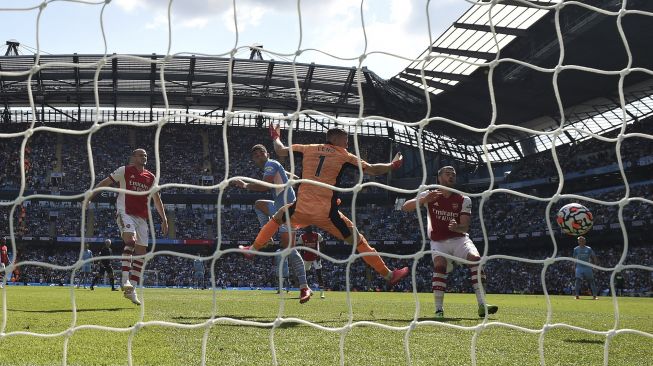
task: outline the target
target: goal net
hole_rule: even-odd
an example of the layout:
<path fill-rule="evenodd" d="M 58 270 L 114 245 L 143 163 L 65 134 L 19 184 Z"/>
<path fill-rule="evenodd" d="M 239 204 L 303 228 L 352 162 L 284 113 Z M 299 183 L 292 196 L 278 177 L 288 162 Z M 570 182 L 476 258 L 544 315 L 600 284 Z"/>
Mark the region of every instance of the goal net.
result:
<path fill-rule="evenodd" d="M 362 364 L 501 363 L 565 364 L 574 362 L 579 351 L 595 352 L 588 363 L 631 364 L 650 362 L 653 334 L 650 315 L 623 313 L 619 290 L 638 296 L 650 295 L 653 270 L 647 227 L 653 223 L 650 174 L 653 79 L 645 43 L 633 34 L 633 24 L 653 22 L 650 6 L 643 1 L 534 1 L 384 2 L 362 1 L 354 6 L 337 1 L 299 1 L 272 3 L 251 1 L 220 3 L 97 1 L 45 1 L 29 5 L 16 2 L 0 5 L 0 22 L 10 24 L 28 39 L 7 42 L 7 56 L 0 58 L 0 99 L 2 103 L 0 200 L 10 262 L 0 271 L 3 286 L 0 348 L 15 350 L 0 358 L 0 364 L 80 364 L 91 363 L 294 364 L 313 356 L 321 364 Z M 253 243 L 257 225 L 252 196 L 236 193 L 231 185 L 240 179 L 265 185 L 250 160 L 250 146 L 264 142 L 270 148 L 267 125 L 280 123 L 284 144 L 322 142 L 327 129 L 338 126 L 350 132 L 350 152 L 371 163 L 388 162 L 397 151 L 403 152 L 406 170 L 376 179 L 364 175 L 360 164 L 343 187 L 329 187 L 349 197 L 340 205 L 392 269 L 407 264 L 412 272 L 391 297 L 379 293 L 385 285 L 352 247 L 346 255 L 320 255 L 323 267 L 337 303 L 314 300 L 298 308 L 295 298 L 280 291 L 271 310 L 262 289 L 276 289 L 282 271 L 271 270 L 272 251 L 264 251 L 247 263 L 237 245 Z M 93 260 L 83 258 L 87 243 L 96 251 L 103 237 L 119 238 L 113 216 L 118 188 L 92 189 L 139 147 L 146 148 L 155 179 L 147 200 L 162 192 L 172 234 L 163 236 L 156 211 L 150 212 L 148 252 L 140 258 L 145 269 L 137 290 L 143 304 L 129 317 L 113 318 L 117 312 L 130 312 L 127 300 L 100 306 L 89 295 L 73 288 L 76 273 Z M 431 280 L 432 262 L 426 212 L 400 213 L 405 202 L 426 190 L 440 188 L 433 176 L 442 165 L 456 165 L 467 182 L 453 190 L 473 198 L 470 237 L 481 251 L 480 270 L 488 275 L 480 286 L 490 304 L 497 293 L 531 294 L 517 310 L 502 302 L 496 315 L 478 317 L 473 294 L 444 296 L 452 317 L 435 320 Z M 572 255 L 569 238 L 561 236 L 554 218 L 559 207 L 572 202 L 584 203 L 594 214 L 596 237 L 608 232 L 619 244 L 599 252 L 599 262 L 589 264 L 609 299 L 566 312 L 560 293 L 572 297 L 572 268 L 581 261 Z M 608 19 L 623 50 L 623 64 L 577 64 L 567 43 L 587 36 L 588 29 Z M 449 292 L 470 292 L 466 260 L 459 259 L 449 275 Z M 301 173 L 302 159 L 292 155 L 283 165 L 292 173 Z M 35 284 L 69 285 L 65 292 L 37 292 Z M 115 38 L 139 45 L 113 55 Z M 107 340 L 106 360 L 91 358 L 103 346 L 88 339 Z M 603 96 L 586 92 L 610 82 L 615 86 Z M 591 315 L 593 306 L 612 316 L 599 320 Z M 601 185 L 593 176 L 614 178 L 615 185 Z M 545 241 L 549 244 L 529 250 L 528 243 Z M 89 54 L 69 48 L 78 41 Z M 26 48 L 35 54 L 8 56 Z M 309 184 L 297 177 L 285 185 Z M 512 51 L 530 47 L 529 57 Z M 207 268 L 194 272 L 196 258 Z M 271 36 L 270 46 L 253 43 Z M 327 236 L 326 248 L 340 244 Z M 447 11 L 462 15 L 440 20 Z M 201 172 L 186 180 L 188 169 Z M 574 93 L 594 96 L 580 101 Z M 529 91 L 530 84 L 547 88 Z M 232 293 L 233 288 L 256 290 Z M 581 89 L 567 83 L 586 83 Z M 604 158 L 609 164 L 591 165 Z"/>

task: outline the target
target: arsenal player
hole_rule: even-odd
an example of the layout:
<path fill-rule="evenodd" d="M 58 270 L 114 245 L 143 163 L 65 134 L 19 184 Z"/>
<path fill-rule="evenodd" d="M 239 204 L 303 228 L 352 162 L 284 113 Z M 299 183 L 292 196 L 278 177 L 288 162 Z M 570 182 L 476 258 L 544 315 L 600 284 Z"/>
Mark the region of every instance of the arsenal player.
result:
<path fill-rule="evenodd" d="M 135 304 L 140 305 L 134 286 L 138 284 L 143 270 L 143 258 L 132 259 L 132 255 L 140 256 L 145 254 L 148 246 L 148 220 L 149 214 L 148 195 L 138 195 L 120 192 L 116 200 L 117 222 L 124 245 L 122 256 L 122 286 L 125 298 L 129 299 Z M 128 191 L 141 192 L 151 190 L 156 176 L 145 168 L 147 161 L 147 152 L 143 149 L 137 149 L 132 152 L 129 165 L 119 167 L 111 175 L 100 182 L 95 188 L 110 186 L 117 183 L 120 188 Z M 157 211 L 161 219 L 161 230 L 163 235 L 167 235 L 168 223 L 159 191 L 151 194 Z M 89 199 L 89 202 L 95 196 L 94 192 Z"/>
<path fill-rule="evenodd" d="M 324 286 L 322 272 L 321 257 L 316 253 L 308 251 L 302 251 L 302 255 L 304 262 L 305 271 L 308 273 L 311 267 L 315 268 L 318 280 L 318 284 L 320 288 L 320 298 L 325 299 L 324 290 Z M 302 245 L 320 252 L 320 245 L 323 241 L 322 235 L 313 231 L 312 226 L 307 226 L 304 231 L 306 231 L 300 237 L 297 243 L 298 245 Z"/>
<path fill-rule="evenodd" d="M 0 289 L 4 288 L 3 287 L 3 279 L 5 276 L 5 271 L 6 265 L 9 265 L 8 249 L 6 245 L 6 239 L 2 237 L 0 244 Z M 7 277 L 10 278 L 11 276 Z"/>
<path fill-rule="evenodd" d="M 446 189 L 436 189 L 422 192 L 415 198 L 405 202 L 402 207 L 403 211 L 411 212 L 416 210 L 418 206 L 425 206 L 428 211 L 428 234 L 430 239 L 434 271 L 432 279 L 432 288 L 435 300 L 435 318 L 444 319 L 443 301 L 447 277 L 447 258 L 438 254 L 441 253 L 472 262 L 480 262 L 479 252 L 467 234 L 471 220 L 471 200 L 468 196 L 464 196 Z M 497 312 L 498 306 L 485 304 L 484 297 L 478 283 L 480 279 L 478 263 L 470 263 L 472 285 L 478 302 L 478 317 L 484 317 L 486 313 L 493 314 Z M 445 187 L 452 188 L 456 183 L 456 170 L 451 166 L 445 166 L 438 170 L 438 184 Z"/>

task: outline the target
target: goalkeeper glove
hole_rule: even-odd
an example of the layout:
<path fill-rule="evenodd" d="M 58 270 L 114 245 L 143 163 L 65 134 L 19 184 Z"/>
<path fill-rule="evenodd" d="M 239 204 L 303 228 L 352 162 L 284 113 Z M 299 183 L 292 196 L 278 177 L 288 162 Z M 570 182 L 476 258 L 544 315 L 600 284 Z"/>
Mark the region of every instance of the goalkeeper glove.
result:
<path fill-rule="evenodd" d="M 274 123 L 271 123 L 269 127 L 269 130 L 270 136 L 273 141 L 278 139 L 280 138 L 279 134 L 276 130 L 274 126 Z"/>
<path fill-rule="evenodd" d="M 391 162 L 390 167 L 391 165 L 391 170 L 396 170 L 400 168 L 403 164 L 403 159 L 401 155 L 401 153 L 397 153 L 397 157 Z"/>

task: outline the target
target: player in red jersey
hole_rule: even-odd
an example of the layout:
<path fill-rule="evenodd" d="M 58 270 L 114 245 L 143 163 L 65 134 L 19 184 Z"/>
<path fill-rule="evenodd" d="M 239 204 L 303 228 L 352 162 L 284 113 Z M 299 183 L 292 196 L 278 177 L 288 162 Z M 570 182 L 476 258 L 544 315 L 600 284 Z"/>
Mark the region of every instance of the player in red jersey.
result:
<path fill-rule="evenodd" d="M 468 196 L 464 196 L 446 189 L 436 189 L 422 192 L 415 198 L 405 202 L 402 207 L 402 211 L 415 211 L 419 205 L 427 207 L 428 234 L 431 241 L 431 248 L 434 267 L 434 273 L 432 279 L 432 287 L 435 300 L 436 318 L 440 319 L 444 318 L 443 301 L 447 277 L 447 258 L 437 254 L 442 253 L 473 262 L 481 261 L 479 252 L 467 234 L 471 220 L 471 200 Z M 476 295 L 478 304 L 478 315 L 483 318 L 486 313 L 493 314 L 497 312 L 498 306 L 485 304 L 484 295 L 479 286 L 479 267 L 477 263 L 470 264 L 472 285 Z M 456 170 L 450 166 L 445 166 L 438 171 L 438 184 L 445 187 L 453 188 L 456 183 Z"/>
<path fill-rule="evenodd" d="M 325 299 L 324 290 L 324 285 L 322 273 L 321 257 L 316 253 L 308 251 L 301 251 L 305 270 L 307 274 L 311 267 L 315 268 L 320 289 L 320 298 Z M 297 242 L 297 246 L 304 246 L 320 252 L 320 246 L 324 240 L 321 234 L 313 231 L 312 226 L 307 226 L 304 233 L 299 238 Z"/>
<path fill-rule="evenodd" d="M 148 246 L 148 220 L 149 214 L 148 195 L 137 195 L 120 192 L 116 201 L 117 217 L 117 222 L 124 245 L 122 256 L 122 286 L 124 293 L 124 297 L 129 299 L 135 304 L 140 305 L 134 286 L 138 284 L 143 270 L 143 258 L 132 259 L 132 255 L 140 256 L 145 254 Z M 130 191 L 142 192 L 150 190 L 156 176 L 145 168 L 147 161 L 147 152 L 143 149 L 137 149 L 132 152 L 129 165 L 119 167 L 111 175 L 100 182 L 95 188 L 105 187 L 118 184 L 120 188 Z M 163 235 L 167 235 L 168 229 L 168 224 L 160 193 L 156 192 L 151 195 L 161 220 L 161 230 Z M 89 202 L 94 197 L 95 193 L 89 198 Z"/>
<path fill-rule="evenodd" d="M 9 264 L 8 249 L 6 245 L 6 239 L 2 237 L 0 244 L 0 289 L 4 288 L 3 287 L 3 283 L 2 282 L 5 276 L 5 272 L 6 266 L 7 265 Z"/>

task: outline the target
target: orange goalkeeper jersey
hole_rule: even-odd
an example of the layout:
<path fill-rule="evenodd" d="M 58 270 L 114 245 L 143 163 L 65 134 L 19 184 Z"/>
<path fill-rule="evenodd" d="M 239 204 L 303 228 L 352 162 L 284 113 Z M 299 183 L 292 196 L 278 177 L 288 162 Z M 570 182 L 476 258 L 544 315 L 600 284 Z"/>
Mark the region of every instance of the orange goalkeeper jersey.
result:
<path fill-rule="evenodd" d="M 343 170 L 347 167 L 358 168 L 359 160 L 363 169 L 370 167 L 370 164 L 347 151 L 346 149 L 328 144 L 312 144 L 308 145 L 296 144 L 292 144 L 292 151 L 303 155 L 302 166 L 303 164 L 302 178 L 323 183 L 339 187 Z M 308 183 L 304 183 L 300 185 L 297 196 L 297 211 L 301 211 L 307 213 L 313 213 L 319 216 L 326 216 L 336 204 L 337 193 L 331 189 L 322 187 Z"/>

